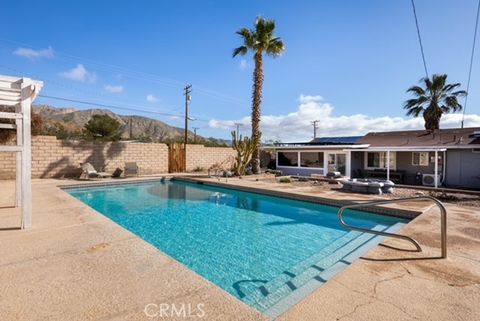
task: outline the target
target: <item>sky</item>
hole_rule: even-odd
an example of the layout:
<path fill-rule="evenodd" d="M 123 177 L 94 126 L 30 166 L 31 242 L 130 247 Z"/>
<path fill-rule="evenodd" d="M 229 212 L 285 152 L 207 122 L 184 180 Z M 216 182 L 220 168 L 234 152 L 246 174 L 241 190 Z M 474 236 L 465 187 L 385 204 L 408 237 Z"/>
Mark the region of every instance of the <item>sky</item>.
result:
<path fill-rule="evenodd" d="M 192 83 L 190 128 L 197 127 L 199 135 L 228 138 L 236 122 L 241 123 L 241 133 L 249 135 L 253 65 L 252 56 L 232 58 L 232 49 L 242 44 L 235 32 L 242 27 L 252 27 L 257 16 L 274 19 L 277 25 L 276 33 L 286 44 L 287 50 L 280 58 L 265 58 L 265 77 L 261 127 L 264 140 L 307 141 L 314 135 L 311 121 L 319 119 L 317 136 L 360 135 L 372 131 L 414 129 L 423 127 L 423 120 L 406 117 L 402 105 L 410 96 L 404 91 L 425 77 L 410 0 L 386 1 L 382 0 L 306 1 L 271 0 L 217 1 L 48 1 L 8 1 L 2 5 L 0 45 L 0 74 L 29 77 L 45 81 L 41 95 L 121 107 L 125 109 L 109 108 L 120 114 L 135 114 L 156 118 L 174 126 L 183 127 L 184 104 L 183 87 Z M 447 73 L 450 82 L 459 82 L 466 88 L 475 21 L 477 0 L 416 0 L 416 6 L 429 73 Z M 480 52 L 475 55 L 465 121 L 465 126 L 480 126 Z M 92 108 L 97 106 L 42 97 L 35 102 L 60 107 Z M 462 114 L 450 114 L 443 117 L 442 127 L 459 127 Z"/>

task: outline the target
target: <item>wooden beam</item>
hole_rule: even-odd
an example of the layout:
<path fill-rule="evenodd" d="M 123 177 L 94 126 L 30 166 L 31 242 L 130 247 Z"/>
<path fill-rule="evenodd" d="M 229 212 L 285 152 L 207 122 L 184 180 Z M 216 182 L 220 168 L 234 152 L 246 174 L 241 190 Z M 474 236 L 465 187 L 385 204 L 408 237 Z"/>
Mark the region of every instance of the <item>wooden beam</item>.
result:
<path fill-rule="evenodd" d="M 0 112 L 0 118 L 9 119 L 20 119 L 24 116 L 20 113 L 16 113 L 4 112 Z M 2 105 L 3 104 L 1 100 L 0 101 L 0 105 Z"/>
<path fill-rule="evenodd" d="M 15 129 L 17 128 L 15 124 L 6 124 L 0 123 L 0 129 Z"/>
<path fill-rule="evenodd" d="M 0 147 L 0 152 L 21 152 L 22 150 L 22 146 L 7 146 L 3 145 L 1 146 Z"/>
<path fill-rule="evenodd" d="M 23 79 L 22 86 L 22 94 L 21 111 L 23 115 L 23 126 L 22 130 L 23 134 L 23 141 L 21 163 L 21 172 L 22 216 L 22 221 L 21 225 L 22 229 L 30 228 L 32 225 L 32 198 L 31 175 L 32 156 L 31 153 L 31 109 L 32 97 L 34 93 L 31 79 Z"/>
<path fill-rule="evenodd" d="M 0 83 L 0 92 L 7 92 L 19 94 L 21 93 L 21 90 L 18 88 L 12 88 L 7 86 L 3 86 L 1 82 Z"/>

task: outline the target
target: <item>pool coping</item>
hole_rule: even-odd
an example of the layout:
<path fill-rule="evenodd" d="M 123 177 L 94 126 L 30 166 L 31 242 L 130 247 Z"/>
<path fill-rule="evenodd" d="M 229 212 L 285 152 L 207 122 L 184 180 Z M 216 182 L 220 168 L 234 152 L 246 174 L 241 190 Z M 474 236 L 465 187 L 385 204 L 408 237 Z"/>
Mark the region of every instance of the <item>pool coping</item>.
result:
<path fill-rule="evenodd" d="M 184 268 L 150 245 L 111 221 L 96 218 L 98 214 L 83 203 L 73 201 L 59 186 L 81 187 L 83 183 L 94 186 L 106 183 L 108 179 L 87 182 L 55 179 L 35 179 L 32 184 L 34 201 L 34 227 L 30 230 L 5 230 L 2 235 L 7 246 L 3 258 L 8 265 L 2 267 L 3 280 L 7 286 L 4 304 L 8 304 L 7 319 L 18 317 L 32 319 L 57 317 L 75 319 L 91 316 L 93 307 L 97 316 L 135 320 L 144 320 L 143 306 L 154 298 L 159 302 L 205 302 L 208 309 L 207 320 L 267 320 L 266 316 L 201 278 L 182 272 Z M 401 229 L 401 233 L 414 236 L 422 245 L 422 253 L 395 251 L 387 247 L 376 246 L 276 319 L 280 321 L 299 321 L 349 319 L 384 321 L 386 315 L 398 320 L 423 319 L 449 320 L 453 319 L 472 320 L 480 314 L 478 302 L 480 277 L 478 232 L 480 213 L 477 209 L 448 203 L 448 259 L 439 259 L 438 211 L 413 204 L 406 207 L 426 211 Z M 93 279 L 69 278 L 72 272 L 64 271 L 63 267 L 78 266 L 77 262 L 95 263 L 94 269 L 78 269 L 76 276 L 86 273 Z M 12 192 L 1 194 L 0 200 L 7 205 L 13 200 L 14 181 L 1 181 L 0 186 Z M 5 220 L 4 226 L 16 225 L 18 212 L 5 208 L 0 210 Z M 117 180 L 112 183 L 132 183 L 158 180 L 170 173 L 161 175 Z M 351 196 L 315 189 L 310 193 L 329 198 L 346 198 Z M 103 277 L 106 271 L 115 275 L 124 275 L 127 286 L 117 288 L 118 281 Z M 106 241 L 110 247 L 97 253 L 87 253 L 87 248 Z M 283 189 L 287 185 L 277 184 L 271 188 L 287 190 L 293 193 L 309 193 L 310 189 L 295 188 Z M 174 273 L 172 269 L 179 269 L 182 279 L 164 278 L 165 273 Z M 402 247 L 402 242 L 388 238 L 382 243 L 395 247 Z M 136 284 L 146 289 L 134 293 L 137 299 L 133 303 L 131 290 Z M 115 235 L 128 234 L 130 242 L 118 242 Z M 252 176 L 250 186 L 270 188 L 270 184 L 258 184 Z M 121 255 L 124 250 L 139 251 L 137 257 Z M 137 266 L 140 261 L 142 269 L 133 274 L 125 272 Z M 41 276 L 42 282 L 31 283 L 32 278 Z M 53 258 L 57 261 L 54 265 L 43 264 Z M 237 182 L 229 179 L 229 183 L 244 185 L 241 181 Z M 86 295 L 84 300 L 78 301 L 79 294 Z M 29 305 L 26 310 L 21 303 L 28 301 Z M 350 197 L 363 201 L 368 197 Z M 102 295 L 97 300 L 95 290 Z M 147 275 L 155 278 L 138 278 Z M 60 301 L 66 306 L 57 307 Z M 38 294 L 47 295 L 43 300 Z M 178 294 L 187 295 L 179 299 Z M 35 287 L 36 292 L 28 292 Z"/>

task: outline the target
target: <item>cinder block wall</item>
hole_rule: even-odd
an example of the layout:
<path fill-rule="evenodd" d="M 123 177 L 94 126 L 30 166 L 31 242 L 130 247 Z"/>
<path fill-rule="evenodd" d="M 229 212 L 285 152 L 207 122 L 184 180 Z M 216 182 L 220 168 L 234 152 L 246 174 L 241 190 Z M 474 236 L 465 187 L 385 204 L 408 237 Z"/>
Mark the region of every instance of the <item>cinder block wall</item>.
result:
<path fill-rule="evenodd" d="M 123 142 L 101 143 L 78 141 L 68 141 L 58 140 L 53 136 L 33 136 L 32 141 L 32 178 L 75 177 L 81 174 L 80 163 L 90 162 L 98 171 L 112 172 L 118 167 L 123 168 L 126 162 L 134 161 L 139 165 L 141 175 L 168 173 L 168 148 L 167 144 L 149 143 L 127 143 Z M 190 144 L 187 148 L 186 158 L 187 162 L 187 171 L 192 171 L 199 167 L 206 170 L 216 163 L 222 164 L 227 168 L 232 166 L 235 152 L 231 147 L 208 147 Z M 0 153 L 0 179 L 15 179 L 15 153 Z"/>
<path fill-rule="evenodd" d="M 206 147 L 202 145 L 188 144 L 186 151 L 186 160 L 187 166 L 186 171 L 192 171 L 199 167 L 206 170 L 213 165 L 217 163 L 223 163 L 226 168 L 232 167 L 233 163 L 234 157 L 236 153 L 234 149 L 230 147 Z"/>
<path fill-rule="evenodd" d="M 32 138 L 32 177 L 36 178 L 59 177 L 67 177 L 78 176 L 81 172 L 80 167 L 80 163 L 90 162 L 98 171 L 104 170 L 108 172 L 112 172 L 118 167 L 123 168 L 125 163 L 131 161 L 137 162 L 140 170 L 140 174 L 159 174 L 168 172 L 168 146 L 164 144 L 148 143 L 126 143 L 122 142 L 102 143 L 97 143 L 78 141 L 66 141 L 58 140 L 53 136 L 36 136 Z M 11 153 L 0 153 L 0 179 L 15 179 L 15 154 Z"/>

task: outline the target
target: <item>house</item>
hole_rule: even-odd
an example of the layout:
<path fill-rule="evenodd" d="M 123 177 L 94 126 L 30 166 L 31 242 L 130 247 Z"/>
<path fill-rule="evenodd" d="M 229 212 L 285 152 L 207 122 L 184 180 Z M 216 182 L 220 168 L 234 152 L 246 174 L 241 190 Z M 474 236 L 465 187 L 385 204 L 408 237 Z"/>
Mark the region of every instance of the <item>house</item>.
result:
<path fill-rule="evenodd" d="M 280 144 L 275 147 L 276 155 L 276 168 L 280 170 L 287 175 L 311 176 L 311 174 L 324 175 L 332 171 L 339 171 L 342 175 L 351 176 L 351 153 L 346 151 L 369 146 L 358 143 L 362 136 L 355 136 L 353 137 L 328 137 L 318 138 L 306 143 L 284 143 Z"/>
<path fill-rule="evenodd" d="M 399 184 L 414 185 L 441 186 L 460 188 L 480 189 L 480 128 L 440 129 L 432 133 L 424 130 L 383 132 L 372 132 L 362 137 L 343 137 L 316 139 L 307 143 L 284 144 L 276 148 L 277 168 L 286 174 L 308 176 L 312 174 L 326 175 L 329 171 L 338 170 L 345 176 L 355 178 L 369 178 L 390 179 Z"/>

